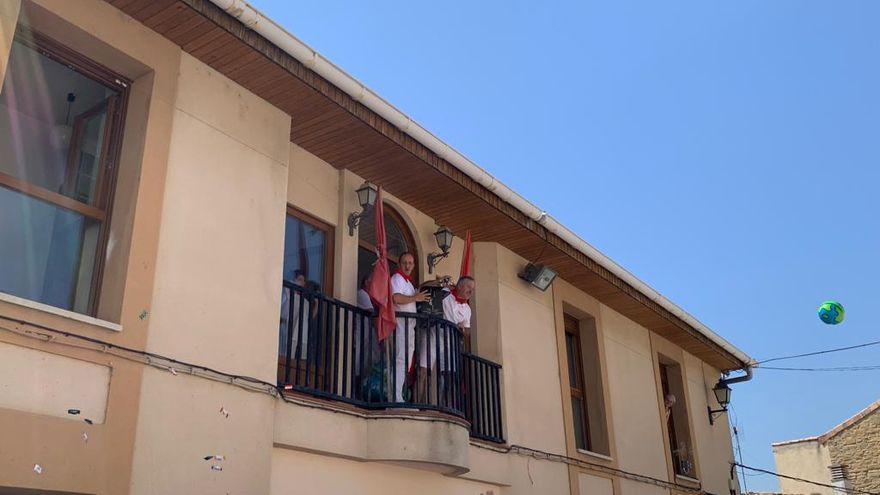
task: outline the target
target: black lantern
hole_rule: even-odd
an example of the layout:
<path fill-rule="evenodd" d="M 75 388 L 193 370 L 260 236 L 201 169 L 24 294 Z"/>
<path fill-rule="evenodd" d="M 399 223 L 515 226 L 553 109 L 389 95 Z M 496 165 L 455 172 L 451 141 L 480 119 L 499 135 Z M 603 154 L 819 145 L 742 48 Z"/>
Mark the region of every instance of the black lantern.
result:
<path fill-rule="evenodd" d="M 434 235 L 437 244 L 441 251 L 440 253 L 430 253 L 427 258 L 429 273 L 433 273 L 433 268 L 438 264 L 440 259 L 447 257 L 453 241 L 454 234 L 447 226 L 440 226 Z"/>
<path fill-rule="evenodd" d="M 453 240 L 454 234 L 448 227 L 444 226 L 440 226 L 434 234 L 437 244 L 443 253 L 448 253 L 451 247 Z"/>
<path fill-rule="evenodd" d="M 350 236 L 354 236 L 354 231 L 358 226 L 361 219 L 367 212 L 371 208 L 375 205 L 377 194 L 377 190 L 376 186 L 369 182 L 364 182 L 364 184 L 358 189 L 356 191 L 359 203 L 362 209 L 359 213 L 355 212 L 351 213 L 348 219 L 349 232 Z"/>
<path fill-rule="evenodd" d="M 731 389 L 729 386 L 722 382 L 719 382 L 713 389 L 714 394 L 718 403 L 723 407 L 726 408 L 730 401 Z"/>
<path fill-rule="evenodd" d="M 727 407 L 730 402 L 731 388 L 721 379 L 713 388 L 713 392 L 719 405 L 720 405 L 722 409 L 714 410 L 708 407 L 709 420 L 710 424 L 714 424 L 716 416 L 727 411 Z"/>
<path fill-rule="evenodd" d="M 365 182 L 360 188 L 355 191 L 358 197 L 359 203 L 364 210 L 375 205 L 375 203 L 377 196 L 377 187 L 369 182 Z"/>

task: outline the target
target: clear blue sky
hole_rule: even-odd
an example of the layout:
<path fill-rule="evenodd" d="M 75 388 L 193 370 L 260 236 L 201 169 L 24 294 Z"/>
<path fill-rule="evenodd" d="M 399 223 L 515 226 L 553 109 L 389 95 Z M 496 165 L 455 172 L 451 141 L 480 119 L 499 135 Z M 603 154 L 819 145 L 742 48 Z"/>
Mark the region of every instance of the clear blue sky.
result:
<path fill-rule="evenodd" d="M 754 357 L 759 359 L 880 339 L 877 321 L 880 179 L 880 2 L 807 0 L 508 2 L 298 2 L 255 0 L 255 6 L 580 235 Z M 744 463 L 774 469 L 770 442 L 820 434 L 880 397 L 880 372 L 816 373 L 757 370 L 754 381 L 734 386 L 732 417 L 740 428 Z M 880 347 L 780 363 L 795 366 L 880 365 Z M 819 322 L 815 306 L 829 297 L 840 300 L 848 310 L 845 323 L 832 328 Z M 766 476 L 746 477 L 749 489 L 775 490 L 777 481 Z"/>

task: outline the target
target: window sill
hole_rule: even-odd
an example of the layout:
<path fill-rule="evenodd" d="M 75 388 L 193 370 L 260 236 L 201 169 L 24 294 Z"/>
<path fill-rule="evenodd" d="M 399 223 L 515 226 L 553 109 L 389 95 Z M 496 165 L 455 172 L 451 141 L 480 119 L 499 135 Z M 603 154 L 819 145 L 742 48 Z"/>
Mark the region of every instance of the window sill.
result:
<path fill-rule="evenodd" d="M 19 297 L 6 293 L 0 292 L 0 301 L 25 308 L 31 309 L 68 319 L 84 323 L 107 330 L 115 332 L 122 332 L 122 324 L 110 322 L 67 310 Z"/>
<path fill-rule="evenodd" d="M 613 458 L 609 456 L 595 452 L 578 448 L 577 451 L 580 454 L 596 458 L 604 461 L 613 462 Z"/>
<path fill-rule="evenodd" d="M 682 475 L 676 474 L 675 477 L 676 482 L 683 482 L 686 484 L 699 486 L 701 482 L 697 479 Z"/>

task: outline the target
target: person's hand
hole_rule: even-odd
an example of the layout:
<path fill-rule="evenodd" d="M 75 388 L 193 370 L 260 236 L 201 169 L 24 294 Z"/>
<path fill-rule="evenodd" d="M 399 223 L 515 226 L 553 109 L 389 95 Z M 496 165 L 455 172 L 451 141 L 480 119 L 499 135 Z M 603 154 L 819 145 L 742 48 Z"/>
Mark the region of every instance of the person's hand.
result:
<path fill-rule="evenodd" d="M 431 298 L 429 293 L 427 290 L 423 290 L 414 296 L 414 302 L 422 302 L 429 301 Z"/>
<path fill-rule="evenodd" d="M 464 326 L 463 323 L 460 323 L 457 325 L 459 330 L 465 337 L 469 335 L 469 328 Z"/>

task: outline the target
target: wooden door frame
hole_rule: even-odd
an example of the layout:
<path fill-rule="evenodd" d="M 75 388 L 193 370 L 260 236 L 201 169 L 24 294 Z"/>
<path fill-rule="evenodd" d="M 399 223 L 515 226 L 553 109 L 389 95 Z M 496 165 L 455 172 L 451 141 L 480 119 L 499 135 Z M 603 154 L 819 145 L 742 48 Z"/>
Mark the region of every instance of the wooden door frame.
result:
<path fill-rule="evenodd" d="M 332 297 L 333 291 L 334 270 L 335 262 L 334 258 L 335 240 L 335 226 L 323 221 L 316 217 L 293 205 L 288 202 L 286 210 L 286 215 L 291 216 L 323 232 L 325 236 L 324 263 L 324 273 L 322 283 L 322 293 Z"/>

